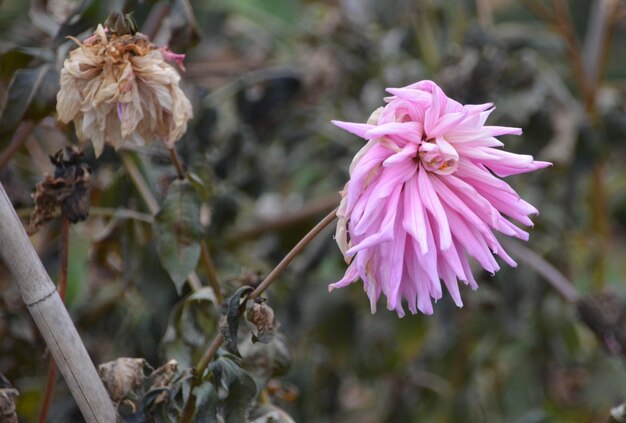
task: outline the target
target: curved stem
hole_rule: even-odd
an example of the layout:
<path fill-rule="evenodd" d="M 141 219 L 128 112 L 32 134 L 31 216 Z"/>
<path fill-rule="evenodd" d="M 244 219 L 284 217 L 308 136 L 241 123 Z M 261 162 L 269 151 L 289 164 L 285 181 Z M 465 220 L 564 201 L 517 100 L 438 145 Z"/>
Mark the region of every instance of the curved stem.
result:
<path fill-rule="evenodd" d="M 337 207 L 326 216 L 299 241 L 270 273 L 265 278 L 254 290 L 247 298 L 254 299 L 263 293 L 277 278 L 287 267 L 300 252 L 325 228 L 336 219 Z M 217 352 L 224 340 L 220 332 L 218 333 L 209 346 L 198 363 L 195 368 L 195 377 L 192 382 L 191 387 L 191 393 L 185 407 L 179 423 L 190 423 L 195 413 L 195 407 L 196 399 L 193 393 L 193 389 L 198 386 L 199 380 L 209 364 Z"/>
<path fill-rule="evenodd" d="M 227 246 L 233 246 L 243 241 L 255 239 L 269 232 L 285 229 L 299 223 L 306 222 L 315 217 L 332 209 L 337 207 L 338 199 L 338 195 L 336 192 L 313 200 L 304 204 L 299 210 L 291 213 L 282 214 L 278 217 L 265 220 L 249 228 L 245 229 L 226 237 L 225 242 Z"/>
<path fill-rule="evenodd" d="M 167 149 L 168 150 L 171 160 L 175 167 L 178 175 L 179 180 L 180 179 L 184 179 L 188 176 L 187 175 L 183 167 L 181 162 L 178 157 L 176 150 L 172 147 Z"/>
<path fill-rule="evenodd" d="M 335 208 L 304 236 L 281 261 L 266 277 L 255 289 L 249 296 L 250 299 L 254 299 L 263 293 L 286 268 L 297 255 L 327 226 L 336 218 L 337 207 Z"/>
<path fill-rule="evenodd" d="M 191 388 L 189 397 L 182 414 L 179 423 L 190 423 L 195 415 L 196 401 L 196 397 L 193 392 L 194 388 L 198 386 L 198 382 L 210 362 L 223 342 L 223 337 L 219 333 L 213 340 L 205 352 L 203 356 L 194 370 L 194 378 L 191 383 Z"/>
<path fill-rule="evenodd" d="M 523 261 L 540 275 L 569 303 L 575 303 L 579 300 L 579 295 L 573 284 L 555 267 L 539 255 L 530 249 L 516 242 L 506 240 L 503 243 L 509 251 Z"/>

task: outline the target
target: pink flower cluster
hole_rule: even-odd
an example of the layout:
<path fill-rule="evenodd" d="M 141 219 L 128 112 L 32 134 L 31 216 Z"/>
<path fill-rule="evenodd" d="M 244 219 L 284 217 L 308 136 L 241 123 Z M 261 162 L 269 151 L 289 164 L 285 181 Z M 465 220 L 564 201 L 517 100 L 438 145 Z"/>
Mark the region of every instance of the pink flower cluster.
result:
<path fill-rule="evenodd" d="M 412 313 L 433 314 L 432 300 L 442 298 L 442 280 L 456 305 L 463 306 L 458 285 L 459 280 L 476 290 L 477 285 L 468 262 L 468 256 L 475 258 L 483 269 L 493 274 L 500 269 L 494 254 L 513 267 L 516 263 L 504 250 L 493 233 L 494 229 L 503 234 L 526 240 L 529 234 L 509 221 L 507 217 L 527 226 L 532 226 L 529 215 L 538 213 L 537 209 L 522 199 L 507 183 L 493 175 L 501 177 L 528 172 L 549 166 L 548 162 L 534 161 L 532 156 L 513 154 L 497 148 L 504 145 L 495 137 L 506 134 L 520 135 L 522 131 L 518 128 L 484 125 L 493 108 L 493 104 L 463 105 L 451 99 L 433 81 L 421 81 L 403 88 L 390 88 L 386 106 L 375 111 L 367 124 L 332 121 L 335 125 L 370 141 L 356 154 L 350 168 L 350 179 L 343 191 L 338 216 L 336 239 L 349 267 L 341 280 L 329 286 L 330 290 L 347 286 L 360 278 L 371 303 L 372 314 L 382 292 L 387 298 L 387 308 L 404 316 L 403 298 Z"/>

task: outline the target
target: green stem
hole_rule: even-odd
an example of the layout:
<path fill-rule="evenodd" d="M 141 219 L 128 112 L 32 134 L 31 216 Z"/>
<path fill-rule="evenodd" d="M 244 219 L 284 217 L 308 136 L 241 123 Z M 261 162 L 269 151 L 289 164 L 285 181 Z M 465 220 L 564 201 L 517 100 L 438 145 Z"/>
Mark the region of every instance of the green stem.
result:
<path fill-rule="evenodd" d="M 138 191 L 150 213 L 154 216 L 159 212 L 159 204 L 149 188 L 148 184 L 141 174 L 140 170 L 129 153 L 123 151 L 120 156 L 128 175 Z"/>

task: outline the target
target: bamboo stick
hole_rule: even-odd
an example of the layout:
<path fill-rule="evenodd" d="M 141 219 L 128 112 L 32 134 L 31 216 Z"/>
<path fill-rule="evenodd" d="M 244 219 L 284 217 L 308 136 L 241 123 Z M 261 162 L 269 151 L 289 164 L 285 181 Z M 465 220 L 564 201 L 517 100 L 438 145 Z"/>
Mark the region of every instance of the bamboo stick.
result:
<path fill-rule="evenodd" d="M 45 269 L 31 243 L 1 183 L 0 184 L 0 256 L 19 288 L 21 295 L 55 360 L 59 369 L 67 384 L 87 423 L 112 423 L 116 421 L 116 412 L 70 317 Z"/>

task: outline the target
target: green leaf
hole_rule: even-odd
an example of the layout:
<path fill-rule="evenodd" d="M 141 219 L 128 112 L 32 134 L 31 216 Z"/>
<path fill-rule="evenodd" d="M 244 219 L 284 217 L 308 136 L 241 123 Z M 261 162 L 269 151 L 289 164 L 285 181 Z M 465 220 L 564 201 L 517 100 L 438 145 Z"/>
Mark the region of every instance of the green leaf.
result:
<path fill-rule="evenodd" d="M 195 388 L 193 392 L 196 398 L 196 412 L 194 421 L 198 423 L 217 423 L 218 394 L 217 390 L 211 382 L 205 382 Z"/>
<path fill-rule="evenodd" d="M 9 85 L 7 99 L 0 116 L 0 141 L 11 135 L 23 119 L 29 119 L 38 120 L 46 116 L 56 107 L 56 95 L 59 89 L 59 73 L 51 66 L 46 64 L 35 68 L 21 69 L 16 71 Z"/>
<path fill-rule="evenodd" d="M 179 294 L 182 292 L 183 285 L 187 277 L 195 268 L 200 256 L 200 247 L 199 242 L 202 238 L 204 233 L 200 220 L 200 207 L 197 196 L 188 182 L 176 180 L 171 184 L 160 211 L 156 216 L 153 229 L 156 240 L 157 253 L 163 266 L 173 281 Z"/>
<path fill-rule="evenodd" d="M 209 369 L 212 375 L 212 380 L 217 389 L 220 390 L 220 409 L 222 416 L 226 422 L 233 423 L 245 423 L 248 411 L 255 397 L 257 392 L 255 383 L 251 376 L 234 362 L 227 358 L 221 357 L 209 364 Z"/>
<path fill-rule="evenodd" d="M 194 361 L 196 353 L 201 353 L 209 337 L 214 337 L 218 316 L 212 289 L 208 287 L 204 287 L 189 296 L 175 306 L 171 313 L 166 333 L 161 342 L 165 357 L 176 359 L 182 367 L 190 367 Z"/>
<path fill-rule="evenodd" d="M 237 337 L 238 333 L 240 316 L 245 308 L 245 305 L 247 301 L 247 295 L 254 289 L 249 286 L 244 286 L 240 288 L 230 297 L 223 303 L 220 312 L 219 329 L 224 339 L 224 345 L 229 351 L 238 356 L 240 356 L 237 346 Z"/>

